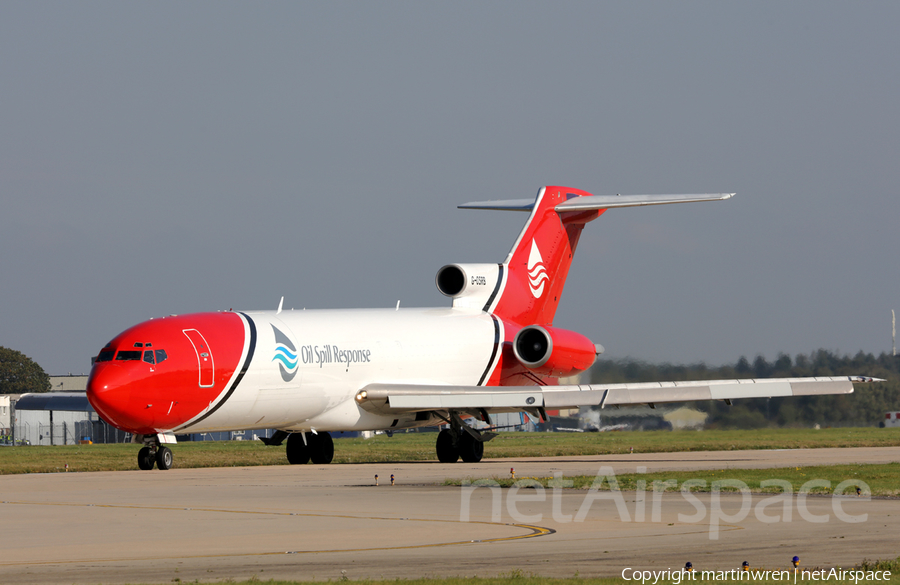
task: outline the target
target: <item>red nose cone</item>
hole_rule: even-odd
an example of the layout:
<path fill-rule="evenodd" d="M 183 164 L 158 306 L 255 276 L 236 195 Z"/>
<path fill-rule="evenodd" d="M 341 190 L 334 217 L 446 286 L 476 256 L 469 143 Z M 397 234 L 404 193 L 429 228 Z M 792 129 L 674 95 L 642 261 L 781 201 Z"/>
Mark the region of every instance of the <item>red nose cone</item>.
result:
<path fill-rule="evenodd" d="M 136 325 L 115 337 L 98 355 L 88 382 L 87 396 L 95 411 L 105 420 L 120 429 L 137 434 L 150 434 L 177 430 L 190 421 L 205 414 L 225 401 L 237 383 L 239 366 L 251 353 L 244 329 L 253 326 L 249 320 L 245 321 L 237 313 L 199 313 L 152 320 Z"/>
<path fill-rule="evenodd" d="M 87 397 L 94 410 L 107 422 L 121 429 L 132 432 L 142 432 L 137 427 L 142 426 L 133 418 L 131 377 L 128 368 L 114 362 L 95 364 L 88 381 L 87 390 Z"/>

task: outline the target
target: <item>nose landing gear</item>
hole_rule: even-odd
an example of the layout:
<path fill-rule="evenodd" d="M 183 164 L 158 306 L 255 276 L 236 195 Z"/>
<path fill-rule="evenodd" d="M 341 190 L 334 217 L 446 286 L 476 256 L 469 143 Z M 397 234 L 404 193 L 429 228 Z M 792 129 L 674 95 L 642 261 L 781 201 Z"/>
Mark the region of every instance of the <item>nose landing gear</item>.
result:
<path fill-rule="evenodd" d="M 142 470 L 151 470 L 155 466 L 162 470 L 168 470 L 173 466 L 174 458 L 172 451 L 167 447 L 160 444 L 158 435 L 137 435 L 134 439 L 135 442 L 143 442 L 145 446 L 140 449 L 138 453 L 138 467 Z"/>
<path fill-rule="evenodd" d="M 172 451 L 168 447 L 160 446 L 157 450 L 155 458 L 158 470 L 168 470 L 173 466 L 174 458 Z"/>
<path fill-rule="evenodd" d="M 144 470 L 149 470 L 153 469 L 155 462 L 155 453 L 152 453 L 150 447 L 144 447 L 139 450 L 138 455 L 138 463 L 139 469 Z"/>

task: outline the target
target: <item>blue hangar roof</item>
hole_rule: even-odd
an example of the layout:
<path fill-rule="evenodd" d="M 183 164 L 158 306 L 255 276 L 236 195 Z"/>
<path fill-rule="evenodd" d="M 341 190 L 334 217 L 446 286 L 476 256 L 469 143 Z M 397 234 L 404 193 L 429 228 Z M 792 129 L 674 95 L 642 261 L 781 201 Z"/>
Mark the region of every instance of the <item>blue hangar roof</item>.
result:
<path fill-rule="evenodd" d="M 85 392 L 50 392 L 46 393 L 31 393 L 23 395 L 16 403 L 15 410 L 52 411 L 95 412 L 89 403 Z"/>

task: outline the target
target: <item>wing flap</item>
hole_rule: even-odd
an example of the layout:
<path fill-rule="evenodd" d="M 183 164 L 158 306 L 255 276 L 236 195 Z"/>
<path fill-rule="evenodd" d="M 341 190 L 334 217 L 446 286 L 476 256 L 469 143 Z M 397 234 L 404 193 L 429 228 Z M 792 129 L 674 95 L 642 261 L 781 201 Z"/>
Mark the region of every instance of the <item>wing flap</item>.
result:
<path fill-rule="evenodd" d="M 492 409 L 526 408 L 530 407 L 527 401 L 531 399 L 531 404 L 539 404 L 540 392 L 530 394 L 521 392 L 511 392 L 507 393 L 482 393 L 435 395 L 411 395 L 389 396 L 387 404 L 391 409 L 397 409 L 414 411 L 429 410 L 452 410 L 481 408 Z"/>
<path fill-rule="evenodd" d="M 645 404 L 653 404 L 661 402 L 674 402 L 700 400 L 709 400 L 710 396 L 707 385 L 693 383 L 680 386 L 653 388 L 619 388 L 611 390 L 611 396 L 606 400 L 606 405 Z"/>
<path fill-rule="evenodd" d="M 885 381 L 880 379 L 860 376 L 768 379 L 749 379 L 621 384 L 608 385 L 514 386 L 503 387 L 390 384 L 370 384 L 357 393 L 356 400 L 361 407 L 372 412 L 387 413 L 415 412 L 420 411 L 481 409 L 502 411 L 531 409 L 541 407 L 553 409 L 586 406 L 634 405 L 678 402 L 834 394 L 848 394 L 853 392 L 853 384 Z"/>
<path fill-rule="evenodd" d="M 774 382 L 759 385 L 758 387 L 749 387 L 745 384 L 710 384 L 709 389 L 711 398 L 719 400 L 743 398 L 748 397 L 780 397 L 793 395 L 791 383 L 787 382 Z M 823 385 L 822 390 L 828 394 L 841 392 L 832 392 L 828 391 L 831 386 Z M 852 393 L 852 385 L 850 385 L 850 390 Z"/>
<path fill-rule="evenodd" d="M 804 396 L 824 394 L 853 393 L 852 384 L 857 379 L 852 381 L 846 380 L 841 382 L 837 381 L 818 381 L 814 380 L 798 384 L 791 384 L 792 390 L 792 395 L 797 396 Z M 838 392 L 830 391 L 826 391 L 830 388 L 835 388 L 837 385 L 843 385 L 842 390 Z M 872 378 L 871 381 L 884 381 Z"/>
<path fill-rule="evenodd" d="M 541 406 L 543 401 L 541 387 L 533 386 L 511 387 L 459 386 L 423 385 L 419 384 L 371 384 L 359 391 L 356 398 L 361 407 L 372 412 L 389 413 L 412 412 L 435 410 L 455 410 L 480 409 L 514 411 Z"/>

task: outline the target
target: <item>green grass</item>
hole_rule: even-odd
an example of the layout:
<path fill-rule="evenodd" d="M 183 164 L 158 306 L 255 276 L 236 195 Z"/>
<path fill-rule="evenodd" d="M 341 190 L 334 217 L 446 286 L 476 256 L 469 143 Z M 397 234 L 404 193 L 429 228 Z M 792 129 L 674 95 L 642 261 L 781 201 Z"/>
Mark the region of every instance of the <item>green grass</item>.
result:
<path fill-rule="evenodd" d="M 435 579 L 391 580 L 350 580 L 346 582 L 361 585 L 621 585 L 640 585 L 642 581 L 628 581 L 617 578 L 549 578 L 537 576 L 524 576 L 511 578 L 500 577 L 494 578 L 466 578 L 462 577 Z M 215 583 L 226 583 L 232 585 L 321 585 L 322 581 L 275 581 L 251 580 L 247 581 L 219 581 Z M 783 585 L 796 583 L 792 580 L 777 580 L 733 581 L 735 583 L 774 584 Z M 813 585 L 827 583 L 854 583 L 850 580 L 845 581 L 805 580 L 797 578 L 796 584 Z M 895 585 L 900 582 L 900 577 L 893 574 L 890 580 L 868 581 L 874 583 Z M 702 581 L 698 576 L 696 580 L 681 580 L 680 585 L 688 583 L 726 583 L 731 581 Z M 655 585 L 674 585 L 675 581 L 662 579 L 655 581 Z M 173 581 L 177 583 L 195 583 L 195 581 Z M 645 585 L 654 584 L 652 578 Z"/>
<path fill-rule="evenodd" d="M 641 585 L 641 580 L 627 580 L 620 578 L 584 578 L 577 576 L 566 578 L 549 578 L 517 570 L 492 577 L 467 577 L 461 576 L 441 578 L 425 578 L 404 580 L 398 579 L 365 579 L 355 580 L 342 577 L 324 582 L 351 583 L 359 585 Z M 864 571 L 891 571 L 890 579 L 884 580 L 855 581 L 851 579 L 843 580 L 807 579 L 797 578 L 796 583 L 807 585 L 821 585 L 825 583 L 844 583 L 856 585 L 860 583 L 900 584 L 900 558 L 893 560 L 870 561 L 866 560 L 853 567 L 846 567 L 845 570 Z M 795 583 L 792 574 L 787 581 L 778 579 L 740 580 L 732 580 L 703 581 L 701 573 L 695 573 L 695 579 L 684 578 L 679 580 L 661 579 L 655 582 L 652 578 L 644 585 L 680 585 L 690 583 L 721 583 L 726 582 L 761 584 L 765 585 L 774 584 L 782 585 Z M 211 581 L 233 585 L 321 585 L 322 581 L 295 581 L 250 579 L 243 581 Z M 766 569 L 754 567 L 751 571 L 763 571 Z M 812 572 L 818 568 L 800 568 Z M 170 582 L 180 583 L 181 579 L 174 579 Z M 649 567 L 644 567 L 639 570 L 654 570 Z M 199 581 L 184 581 L 184 583 L 195 583 Z M 822 567 L 828 571 L 833 567 Z M 666 570 L 662 568 L 654 568 L 658 571 Z M 779 567 L 771 570 L 785 570 Z"/>
<path fill-rule="evenodd" d="M 526 456 L 527 451 L 540 449 L 545 456 L 559 456 L 628 453 L 632 450 L 637 453 L 725 450 L 779 449 L 802 448 L 900 446 L 900 429 L 882 429 L 871 427 L 855 428 L 730 430 L 680 431 L 630 431 L 603 433 L 504 433 L 486 446 L 486 456 L 497 457 L 513 457 Z"/>
<path fill-rule="evenodd" d="M 67 464 L 69 472 L 97 471 L 120 471 L 137 469 L 137 453 L 140 445 L 130 444 L 96 444 L 90 445 L 9 447 L 0 449 L 0 474 L 64 472 Z M 251 466 L 287 464 L 284 448 L 267 447 L 259 442 L 211 442 L 182 443 L 172 447 L 175 454 L 175 465 L 180 468 Z"/>
<path fill-rule="evenodd" d="M 502 433 L 485 447 L 485 458 L 553 456 L 601 455 L 632 452 L 637 453 L 753 449 L 900 446 L 900 429 L 858 428 L 834 428 L 830 429 L 770 429 L 739 431 L 636 431 L 605 433 Z M 107 471 L 136 469 L 137 444 L 0 447 L 0 474 L 51 472 L 63 472 L 67 463 L 70 471 Z M 435 460 L 435 433 L 398 433 L 391 437 L 379 435 L 371 439 L 341 439 L 336 441 L 334 464 Z M 175 448 L 177 468 L 274 465 L 287 464 L 284 447 L 267 447 L 258 441 L 180 442 Z"/>
<path fill-rule="evenodd" d="M 900 496 L 900 463 L 885 464 L 864 464 L 758 469 L 733 469 L 623 474 L 615 475 L 614 479 L 618 488 L 624 491 L 634 491 L 640 487 L 648 492 L 653 490 L 653 481 L 677 480 L 677 486 L 668 487 L 670 491 L 679 490 L 685 480 L 702 480 L 707 484 L 693 486 L 690 491 L 710 492 L 713 482 L 725 480 L 738 480 L 744 482 L 753 493 L 782 493 L 783 488 L 776 486 L 761 487 L 761 481 L 776 479 L 788 481 L 796 493 L 804 483 L 813 479 L 831 481 L 831 488 L 817 487 L 810 489 L 810 493 L 831 493 L 837 485 L 846 480 L 860 480 L 869 487 L 871 496 Z M 480 479 L 491 480 L 503 487 L 510 487 L 518 481 L 521 488 L 534 481 L 546 488 L 558 486 L 573 489 L 590 489 L 598 476 L 586 476 L 569 476 L 561 478 L 565 483 L 554 477 L 503 477 L 452 479 L 445 480 L 444 485 L 460 485 Z M 596 485 L 598 489 L 609 490 L 609 479 L 604 479 Z M 855 495 L 855 488 L 848 488 L 845 495 Z M 738 491 L 726 486 L 721 491 Z M 643 480 L 642 487 L 637 484 Z"/>

